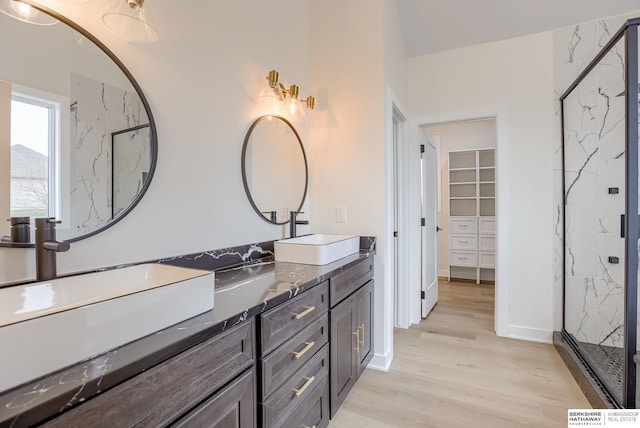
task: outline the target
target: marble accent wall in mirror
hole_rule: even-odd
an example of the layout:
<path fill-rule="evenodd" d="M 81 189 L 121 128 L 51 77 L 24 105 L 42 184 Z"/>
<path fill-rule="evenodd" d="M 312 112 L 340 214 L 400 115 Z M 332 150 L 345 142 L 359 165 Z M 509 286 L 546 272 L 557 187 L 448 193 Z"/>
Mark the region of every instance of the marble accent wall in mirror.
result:
<path fill-rule="evenodd" d="M 263 220 L 273 224 L 286 224 L 289 220 L 289 211 L 301 211 L 306 196 L 308 185 L 308 169 L 305 151 L 298 133 L 290 122 L 281 116 L 265 115 L 255 120 L 248 131 L 245 138 L 242 153 L 242 172 L 244 187 L 249 201 L 256 212 Z"/>
<path fill-rule="evenodd" d="M 0 85 L 10 88 L 11 100 L 0 99 L 0 103 L 11 102 L 13 111 L 16 100 L 52 103 L 55 117 L 50 123 L 52 138 L 48 144 L 53 149 L 46 153 L 43 164 L 49 165 L 50 177 L 43 181 L 44 194 L 48 194 L 48 202 L 36 210 L 31 206 L 22 206 L 13 197 L 23 191 L 9 175 L 9 171 L 2 171 L 0 180 L 12 180 L 12 215 L 37 215 L 29 212 L 36 212 L 59 219 L 58 238 L 71 242 L 97 234 L 116 223 L 131 211 L 144 195 L 154 174 L 157 156 L 157 141 L 155 123 L 148 103 L 133 76 L 108 48 L 79 26 L 54 12 L 42 7 L 42 11 L 54 16 L 59 22 L 51 26 L 30 25 L 0 13 L 0 36 L 5 43 L 0 44 Z M 24 164 L 43 155 L 31 149 L 13 150 L 24 142 L 11 132 L 12 164 Z M 4 213 L 9 201 L 0 201 Z"/>

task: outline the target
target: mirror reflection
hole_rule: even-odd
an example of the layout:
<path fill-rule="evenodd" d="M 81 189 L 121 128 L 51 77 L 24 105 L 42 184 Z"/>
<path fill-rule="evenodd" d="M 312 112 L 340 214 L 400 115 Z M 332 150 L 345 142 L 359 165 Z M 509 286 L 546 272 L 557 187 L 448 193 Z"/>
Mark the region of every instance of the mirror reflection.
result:
<path fill-rule="evenodd" d="M 259 118 L 252 124 L 245 138 L 242 157 L 242 168 L 244 187 L 250 202 L 256 212 L 266 221 L 277 224 L 284 224 L 289 221 L 289 211 L 300 211 L 305 199 L 308 182 L 308 177 L 306 157 L 302 143 L 298 134 L 292 124 L 283 117 L 268 115 Z"/>
<path fill-rule="evenodd" d="M 108 227 L 127 214 L 142 196 L 153 174 L 156 152 L 154 127 L 145 102 L 128 76 L 108 54 L 90 40 L 89 36 L 74 29 L 72 23 L 59 22 L 51 26 L 30 25 L 0 13 L 0 35 L 7 43 L 0 44 L 0 113 L 0 129 L 11 130 L 0 137 L 0 144 L 10 144 L 10 171 L 1 170 L 0 183 L 10 181 L 11 201 L 0 201 L 3 215 L 41 217 L 55 217 L 63 222 L 56 229 L 59 239 L 74 241 L 94 234 Z"/>

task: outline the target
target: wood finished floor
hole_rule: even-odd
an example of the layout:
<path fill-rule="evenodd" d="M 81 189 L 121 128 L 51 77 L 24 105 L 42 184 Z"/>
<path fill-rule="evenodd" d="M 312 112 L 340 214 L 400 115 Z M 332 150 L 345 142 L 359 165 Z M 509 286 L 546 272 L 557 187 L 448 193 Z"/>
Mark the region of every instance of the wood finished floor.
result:
<path fill-rule="evenodd" d="M 493 330 L 494 286 L 452 282 L 440 281 L 439 301 L 427 319 L 408 329 L 394 329 L 394 360 L 388 373 L 368 369 L 364 373 L 328 428 L 359 427 L 440 427 L 445 428 L 468 427 L 567 427 L 567 409 L 591 407 L 552 345 L 498 337 Z"/>

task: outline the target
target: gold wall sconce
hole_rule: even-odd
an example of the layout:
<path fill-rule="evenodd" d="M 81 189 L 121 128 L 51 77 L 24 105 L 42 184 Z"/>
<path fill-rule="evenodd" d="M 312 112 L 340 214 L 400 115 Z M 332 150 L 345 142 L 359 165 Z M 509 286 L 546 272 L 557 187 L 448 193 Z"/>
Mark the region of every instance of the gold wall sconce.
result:
<path fill-rule="evenodd" d="M 139 42 L 153 42 L 158 40 L 159 36 L 151 23 L 148 12 L 148 8 L 145 4 L 145 0 L 115 0 L 109 11 L 103 15 L 102 19 L 105 25 L 118 35 L 130 41 Z M 33 0 L 0 0 L 0 12 L 24 22 L 39 25 L 53 25 L 59 21 L 43 11 L 44 8 Z M 86 4 L 90 0 L 57 0 L 63 3 L 79 5 Z"/>
<path fill-rule="evenodd" d="M 0 12 L 1 12 L 15 19 L 28 23 L 38 25 L 53 25 L 59 21 L 38 9 L 35 4 L 28 0 L 0 0 Z"/>
<path fill-rule="evenodd" d="M 58 20 L 43 12 L 37 1 L 27 0 L 0 0 L 0 12 L 24 22 L 36 25 L 52 25 L 57 24 Z M 73 4 L 78 5 L 88 3 L 89 0 L 57 0 L 63 3 Z"/>
<path fill-rule="evenodd" d="M 315 107 L 315 98 L 312 96 L 308 96 L 302 101 L 299 95 L 299 87 L 294 84 L 287 87 L 279 81 L 279 73 L 275 70 L 271 70 L 266 78 L 267 82 L 257 98 L 262 102 L 272 106 L 287 106 L 289 112 L 292 116 L 303 115 L 308 111 L 312 111 Z"/>
<path fill-rule="evenodd" d="M 135 42 L 156 42 L 159 38 L 158 33 L 151 23 L 148 12 L 148 8 L 145 4 L 145 0 L 117 0 L 111 8 L 110 12 L 103 15 L 102 19 L 105 24 L 114 32 L 127 40 Z"/>

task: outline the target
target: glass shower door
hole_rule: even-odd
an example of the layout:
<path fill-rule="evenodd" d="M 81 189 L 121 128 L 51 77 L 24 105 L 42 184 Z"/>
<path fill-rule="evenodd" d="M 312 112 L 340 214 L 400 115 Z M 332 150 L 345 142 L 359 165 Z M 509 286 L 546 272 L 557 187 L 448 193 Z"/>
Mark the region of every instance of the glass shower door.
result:
<path fill-rule="evenodd" d="M 611 393 L 622 403 L 623 398 L 625 333 L 624 317 L 625 299 L 625 244 L 624 217 L 626 206 L 626 194 L 625 73 L 625 41 L 622 37 L 595 65 L 563 100 L 565 229 L 565 288 L 564 321 L 565 329 L 577 343 L 580 353 Z"/>

